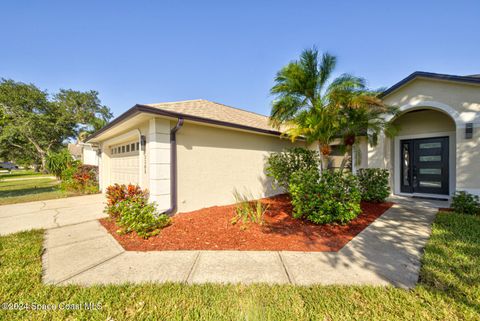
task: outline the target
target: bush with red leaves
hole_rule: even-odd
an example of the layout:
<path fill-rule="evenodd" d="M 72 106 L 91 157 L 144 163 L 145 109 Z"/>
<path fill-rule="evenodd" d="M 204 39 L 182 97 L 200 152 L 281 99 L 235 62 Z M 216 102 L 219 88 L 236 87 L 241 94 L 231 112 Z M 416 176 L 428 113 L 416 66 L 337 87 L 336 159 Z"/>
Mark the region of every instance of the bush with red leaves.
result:
<path fill-rule="evenodd" d="M 148 197 L 149 195 L 147 190 L 143 190 L 137 185 L 113 184 L 115 185 L 108 186 L 106 190 L 107 201 L 107 205 L 106 212 L 112 217 L 117 217 L 119 213 L 117 206 L 119 203 L 126 200 L 133 203 L 137 203 L 145 206 L 148 202 Z"/>
<path fill-rule="evenodd" d="M 84 194 L 91 194 L 99 192 L 98 181 L 98 167 L 91 165 L 77 165 L 62 172 L 62 187 L 64 190 L 83 193 Z"/>

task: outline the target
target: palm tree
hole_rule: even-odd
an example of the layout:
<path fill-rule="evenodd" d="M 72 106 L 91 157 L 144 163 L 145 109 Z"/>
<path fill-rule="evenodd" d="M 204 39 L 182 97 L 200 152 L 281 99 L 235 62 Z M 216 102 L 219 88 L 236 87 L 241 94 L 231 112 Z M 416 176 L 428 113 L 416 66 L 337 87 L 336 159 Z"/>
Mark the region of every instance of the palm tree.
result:
<path fill-rule="evenodd" d="M 328 158 L 331 152 L 331 147 L 330 147 L 332 140 L 339 131 L 340 125 L 339 118 L 335 109 L 327 106 L 327 107 L 303 111 L 299 113 L 296 119 L 285 123 L 284 133 L 294 141 L 299 137 L 304 137 L 307 144 L 318 142 L 319 151 L 321 160 L 321 170 L 328 168 Z"/>
<path fill-rule="evenodd" d="M 347 160 L 353 149 L 354 144 L 358 141 L 358 137 L 367 137 L 369 144 L 373 146 L 377 144 L 378 135 L 383 132 L 388 136 L 394 135 L 397 129 L 390 123 L 385 120 L 385 116 L 389 114 L 394 114 L 398 111 L 396 107 L 386 105 L 379 97 L 381 90 L 374 91 L 367 89 L 365 79 L 347 75 L 343 75 L 337 79 L 341 85 L 335 86 L 330 95 L 331 102 L 339 112 L 338 115 L 342 120 L 341 130 L 339 134 L 343 139 L 345 154 L 340 169 L 342 172 L 344 170 Z"/>
<path fill-rule="evenodd" d="M 279 71 L 275 79 L 275 83 L 270 92 L 276 96 L 272 108 L 270 118 L 273 125 L 278 128 L 285 124 L 284 132 L 294 140 L 303 135 L 309 144 L 314 141 L 318 142 L 319 151 L 322 158 L 322 169 L 326 167 L 324 163 L 331 151 L 330 144 L 333 138 L 338 132 L 338 120 L 335 109 L 331 107 L 328 97 L 329 93 L 332 89 L 327 83 L 336 65 L 336 58 L 328 53 L 323 54 L 320 63 L 318 57 L 318 51 L 314 48 L 303 51 L 299 60 L 290 63 Z"/>
<path fill-rule="evenodd" d="M 341 133 L 345 150 L 345 154 L 339 170 L 343 171 L 350 154 L 352 153 L 354 146 L 358 141 L 358 137 L 366 137 L 368 142 L 372 146 L 377 145 L 379 134 L 383 132 L 389 137 L 394 136 L 397 130 L 395 126 L 385 120 L 385 116 L 389 114 L 397 114 L 397 108 L 392 106 L 385 105 L 379 97 L 378 99 L 379 91 L 369 91 L 363 88 L 361 91 L 350 93 L 352 100 L 343 104 L 339 114 L 344 120 Z"/>
<path fill-rule="evenodd" d="M 280 129 L 293 140 L 302 135 L 309 143 L 317 141 L 322 159 L 322 169 L 326 167 L 325 162 L 329 157 L 331 150 L 330 146 L 334 137 L 343 137 L 346 143 L 347 149 L 352 147 L 357 136 L 362 134 L 363 130 L 370 132 L 372 137 L 378 134 L 385 127 L 380 118 L 388 109 L 378 97 L 378 93 L 367 90 L 364 79 L 345 74 L 331 80 L 336 64 L 336 57 L 324 52 L 319 62 L 319 54 L 317 48 L 311 48 L 303 51 L 298 61 L 291 62 L 277 73 L 271 92 L 275 97 L 273 103 L 270 117 L 272 125 Z M 349 142 L 353 136 L 353 143 Z"/>

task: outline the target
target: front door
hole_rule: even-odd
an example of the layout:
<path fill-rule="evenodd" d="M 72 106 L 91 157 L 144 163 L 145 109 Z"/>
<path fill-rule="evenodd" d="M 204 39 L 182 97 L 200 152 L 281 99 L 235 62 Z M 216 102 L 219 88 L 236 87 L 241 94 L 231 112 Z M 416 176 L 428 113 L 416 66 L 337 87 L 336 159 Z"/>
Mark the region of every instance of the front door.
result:
<path fill-rule="evenodd" d="M 440 137 L 438 138 L 415 139 L 407 140 L 402 140 L 400 145 L 401 165 L 401 192 L 406 193 L 420 193 L 449 195 L 449 163 L 448 146 L 449 142 L 448 137 Z"/>

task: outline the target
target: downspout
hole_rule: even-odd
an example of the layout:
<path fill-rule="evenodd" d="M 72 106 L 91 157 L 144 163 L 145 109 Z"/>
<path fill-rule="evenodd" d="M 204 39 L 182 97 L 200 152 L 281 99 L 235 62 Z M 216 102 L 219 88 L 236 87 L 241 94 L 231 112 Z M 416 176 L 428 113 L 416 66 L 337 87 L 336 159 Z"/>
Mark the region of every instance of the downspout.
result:
<path fill-rule="evenodd" d="M 142 137 L 141 132 L 139 128 L 137 128 L 139 147 L 140 147 L 139 154 L 139 178 L 138 176 L 139 181 L 140 182 L 138 182 L 140 186 L 143 186 L 144 177 L 144 170 L 142 170 L 144 166 L 145 152 L 145 146 L 142 146 Z"/>
<path fill-rule="evenodd" d="M 184 120 L 183 118 L 178 118 L 178 121 L 174 128 L 171 129 L 170 134 L 170 200 L 171 198 L 170 204 L 170 208 L 163 212 L 162 214 L 166 214 L 169 215 L 174 214 L 177 209 L 177 151 L 176 134 L 179 129 L 183 126 Z"/>

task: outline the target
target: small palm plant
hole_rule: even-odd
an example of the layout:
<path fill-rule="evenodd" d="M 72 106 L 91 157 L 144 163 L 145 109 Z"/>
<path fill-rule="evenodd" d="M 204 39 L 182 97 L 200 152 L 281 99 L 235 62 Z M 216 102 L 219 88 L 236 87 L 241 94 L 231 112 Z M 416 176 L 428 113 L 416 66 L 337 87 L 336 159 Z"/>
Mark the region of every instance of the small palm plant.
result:
<path fill-rule="evenodd" d="M 242 223 L 242 229 L 246 229 L 246 223 L 253 223 L 261 225 L 265 224 L 264 223 L 264 216 L 269 206 L 264 205 L 260 200 L 256 200 L 252 201 L 253 195 L 248 195 L 242 194 L 236 190 L 233 193 L 236 202 L 235 215 L 230 222 L 233 224 Z"/>

